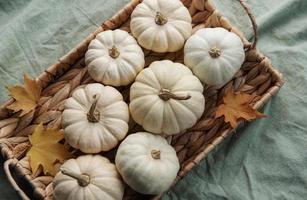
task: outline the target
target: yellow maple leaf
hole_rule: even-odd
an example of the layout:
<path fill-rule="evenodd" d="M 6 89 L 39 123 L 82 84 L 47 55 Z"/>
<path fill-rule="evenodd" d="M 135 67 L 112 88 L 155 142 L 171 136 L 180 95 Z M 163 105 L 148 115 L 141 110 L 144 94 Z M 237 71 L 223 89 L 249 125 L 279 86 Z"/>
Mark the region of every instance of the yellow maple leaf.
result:
<path fill-rule="evenodd" d="M 15 100 L 11 105 L 7 106 L 7 108 L 12 110 L 15 112 L 22 110 L 20 116 L 22 116 L 26 114 L 32 110 L 37 106 L 38 101 L 39 101 L 42 89 L 40 84 L 39 84 L 34 80 L 29 79 L 29 78 L 25 73 L 24 78 L 24 86 L 18 86 L 20 85 L 14 86 L 7 86 L 8 91 L 9 91 L 11 98 L 12 96 Z"/>
<path fill-rule="evenodd" d="M 250 106 L 250 102 L 254 99 L 255 95 L 251 95 L 243 93 L 235 93 L 231 90 L 226 93 L 226 94 L 223 99 L 224 103 L 219 106 L 216 112 L 216 118 L 223 116 L 224 116 L 224 120 L 225 122 L 229 122 L 232 127 L 235 128 L 237 127 L 238 120 L 243 119 L 250 121 L 250 120 L 258 118 L 266 117 L 267 116 L 259 112 Z"/>
<path fill-rule="evenodd" d="M 63 139 L 63 130 L 57 129 L 50 129 L 44 130 L 43 124 L 39 124 L 35 129 L 33 134 L 29 136 L 30 143 L 32 145 L 30 149 L 27 153 L 27 157 L 29 158 L 31 169 L 34 174 L 36 173 L 40 165 L 42 166 L 44 174 L 49 174 L 54 176 L 56 173 L 54 166 L 56 161 L 62 162 L 67 159 L 71 157 L 71 155 L 63 144 L 57 143 Z"/>

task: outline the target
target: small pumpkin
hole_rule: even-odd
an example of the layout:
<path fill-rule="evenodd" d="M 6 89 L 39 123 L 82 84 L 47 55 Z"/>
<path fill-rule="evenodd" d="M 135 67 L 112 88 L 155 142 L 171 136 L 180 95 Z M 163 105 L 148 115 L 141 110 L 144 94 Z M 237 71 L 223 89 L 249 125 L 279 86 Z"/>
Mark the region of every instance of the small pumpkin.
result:
<path fill-rule="evenodd" d="M 118 86 L 127 85 L 133 81 L 140 70 L 141 71 L 144 67 L 145 62 L 144 58 L 144 54 L 142 50 L 138 45 L 135 39 L 125 31 L 117 29 L 113 31 L 110 30 L 99 33 L 96 38 L 91 41 L 88 47 L 88 50 L 85 55 L 85 62 L 88 67 L 88 72 L 95 81 L 103 83 L 107 85 Z"/>
<path fill-rule="evenodd" d="M 115 160 L 116 166 L 119 172 L 126 183 L 137 192 L 145 194 L 158 194 L 165 191 L 169 188 L 176 177 L 179 170 L 179 162 L 173 147 L 168 144 L 166 139 L 160 136 L 151 134 L 146 132 L 138 132 L 130 135 L 121 143 L 118 149 Z"/>
<path fill-rule="evenodd" d="M 192 29 L 191 21 L 191 17 L 187 8 L 178 0 L 145 0 L 137 6 L 134 10 L 131 15 L 131 19 L 130 26 L 132 34 L 137 38 L 139 44 L 146 49 L 151 50 L 162 53 L 163 52 L 173 52 L 177 51 L 182 48 L 186 39 L 191 35 Z"/>
<path fill-rule="evenodd" d="M 71 97 L 66 100 L 62 118 L 62 126 L 64 129 L 64 135 L 67 142 L 73 147 L 87 153 L 97 153 L 101 151 L 108 151 L 117 145 L 119 141 L 125 137 L 128 131 L 129 110 L 127 104 L 123 101 L 123 97 L 115 88 L 97 83 L 93 83 L 85 86 L 85 87 L 76 89 L 73 93 Z"/>
<path fill-rule="evenodd" d="M 192 36 L 188 39 L 185 45 L 184 50 L 184 62 L 202 82 L 211 85 L 223 85 L 232 79 L 235 74 L 240 68 L 244 61 L 245 55 L 243 43 L 239 37 L 235 33 L 230 32 L 223 28 L 205 28 L 199 30 Z"/>
<path fill-rule="evenodd" d="M 192 73 L 187 67 L 182 64 L 167 60 L 155 61 L 147 68 L 141 71 L 132 85 L 130 89 L 130 103 L 129 107 L 132 118 L 147 131 L 158 134 L 172 135 L 177 134 L 186 129 L 192 127 L 201 116 L 204 110 L 205 100 L 203 94 L 203 87 L 200 81 Z"/>
<path fill-rule="evenodd" d="M 53 181 L 53 196 L 55 200 L 119 200 L 123 198 L 124 190 L 124 185 L 121 179 L 119 174 L 116 169 L 115 165 L 111 163 L 108 159 L 99 155 L 85 155 L 79 157 L 76 159 L 71 159 L 65 162 L 61 167 L 61 171 L 57 173 Z"/>

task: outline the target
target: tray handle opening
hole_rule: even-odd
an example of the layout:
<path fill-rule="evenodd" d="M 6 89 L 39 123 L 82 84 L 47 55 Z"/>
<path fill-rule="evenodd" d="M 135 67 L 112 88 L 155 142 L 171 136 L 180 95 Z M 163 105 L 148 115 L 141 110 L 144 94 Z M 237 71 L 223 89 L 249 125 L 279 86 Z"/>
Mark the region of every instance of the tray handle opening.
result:
<path fill-rule="evenodd" d="M 18 164 L 18 160 L 16 159 L 10 159 L 4 162 L 4 171 L 6 175 L 8 180 L 16 191 L 20 196 L 23 200 L 28 200 L 32 199 L 20 188 L 25 188 L 32 187 L 29 185 L 23 187 L 19 185 L 22 185 L 20 184 L 26 181 L 22 180 L 21 179 L 23 178 L 18 178 L 16 170 L 16 165 Z"/>

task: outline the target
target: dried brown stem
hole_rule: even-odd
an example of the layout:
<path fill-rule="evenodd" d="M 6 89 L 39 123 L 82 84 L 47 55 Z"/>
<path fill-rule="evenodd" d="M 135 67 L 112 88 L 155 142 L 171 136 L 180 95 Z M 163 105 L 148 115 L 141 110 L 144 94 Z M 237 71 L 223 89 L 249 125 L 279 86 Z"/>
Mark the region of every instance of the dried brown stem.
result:
<path fill-rule="evenodd" d="M 162 88 L 159 94 L 159 96 L 162 100 L 167 101 L 170 99 L 181 100 L 187 100 L 191 98 L 191 96 L 187 94 L 188 95 L 180 96 L 176 95 L 170 92 L 170 90 L 166 89 L 164 89 Z"/>
<path fill-rule="evenodd" d="M 160 150 L 154 149 L 151 151 L 151 155 L 153 159 L 160 159 L 161 155 L 161 154 Z"/>
<path fill-rule="evenodd" d="M 90 178 L 89 175 L 85 174 L 79 174 L 68 169 L 66 169 L 62 168 L 61 171 L 63 174 L 71 177 L 77 180 L 79 185 L 83 187 L 87 186 L 90 182 Z"/>
<path fill-rule="evenodd" d="M 220 57 L 222 52 L 221 51 L 219 48 L 215 47 L 214 47 L 210 49 L 209 52 L 209 53 L 212 58 L 216 58 Z"/>
<path fill-rule="evenodd" d="M 120 53 L 116 47 L 116 46 L 113 45 L 111 49 L 109 49 L 109 55 L 113 58 L 115 59 L 116 58 L 120 55 Z"/>
<path fill-rule="evenodd" d="M 96 109 L 98 100 L 99 100 L 100 96 L 100 94 L 97 94 L 93 96 L 94 100 L 90 108 L 90 109 L 87 114 L 87 118 L 89 122 L 95 123 L 99 121 L 100 117 L 100 112 Z"/>
<path fill-rule="evenodd" d="M 162 25 L 166 24 L 168 20 L 167 19 L 161 12 L 156 12 L 155 21 L 156 24 L 158 25 Z"/>

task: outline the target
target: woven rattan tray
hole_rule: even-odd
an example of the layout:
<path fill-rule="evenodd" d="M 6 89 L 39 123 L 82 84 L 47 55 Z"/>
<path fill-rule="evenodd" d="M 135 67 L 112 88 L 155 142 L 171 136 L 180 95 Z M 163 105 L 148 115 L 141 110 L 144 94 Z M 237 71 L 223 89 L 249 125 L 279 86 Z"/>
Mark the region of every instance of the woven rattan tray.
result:
<path fill-rule="evenodd" d="M 84 55 L 91 40 L 99 33 L 106 30 L 119 28 L 130 32 L 129 23 L 129 17 L 136 5 L 140 3 L 140 0 L 134 0 L 110 19 L 103 23 L 96 31 L 92 33 L 66 55 L 59 59 L 57 63 L 47 68 L 36 80 L 42 84 L 44 89 L 38 106 L 36 110 L 20 117 L 5 108 L 15 100 L 11 99 L 0 108 L 0 147 L 2 155 L 5 159 L 4 168 L 10 182 L 23 199 L 52 199 L 52 177 L 42 175 L 40 170 L 37 174 L 32 174 L 25 154 L 29 147 L 28 135 L 32 133 L 36 124 L 41 122 L 48 127 L 60 127 L 61 117 L 64 102 L 76 87 L 93 82 L 84 63 Z M 249 43 L 242 33 L 230 25 L 227 19 L 220 14 L 209 0 L 181 0 L 189 10 L 193 20 L 193 31 L 206 27 L 223 27 L 237 34 L 244 43 L 246 51 L 246 60 L 240 70 L 230 82 L 221 88 L 205 86 L 204 95 L 206 99 L 205 111 L 200 121 L 185 133 L 171 138 L 171 144 L 175 148 L 180 161 L 181 167 L 174 184 L 181 179 L 211 151 L 228 136 L 235 131 L 220 118 L 215 119 L 214 114 L 217 107 L 222 101 L 225 92 L 231 89 L 245 93 L 258 95 L 252 103 L 254 108 L 260 108 L 274 95 L 278 92 L 283 83 L 282 75 L 272 67 L 269 60 L 256 49 L 257 35 L 257 27 L 253 16 L 243 0 L 237 0 L 247 12 L 253 25 L 255 35 L 253 43 Z M 166 53 L 156 53 L 145 50 L 146 67 L 155 60 L 167 59 L 178 62 L 182 62 L 184 52 Z M 142 199 L 159 198 L 162 194 L 156 197 L 141 195 L 126 187 L 124 199 Z M 119 87 L 126 101 L 128 99 L 129 87 Z M 131 121 L 130 132 L 134 132 L 140 128 Z M 115 150 L 104 154 L 112 160 Z"/>

